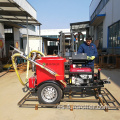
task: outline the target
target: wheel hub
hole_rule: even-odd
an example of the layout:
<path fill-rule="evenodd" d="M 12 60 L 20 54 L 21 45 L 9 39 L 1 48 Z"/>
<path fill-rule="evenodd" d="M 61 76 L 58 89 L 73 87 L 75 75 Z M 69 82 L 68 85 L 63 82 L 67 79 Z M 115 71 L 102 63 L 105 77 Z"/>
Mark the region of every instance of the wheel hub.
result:
<path fill-rule="evenodd" d="M 54 87 L 50 86 L 45 86 L 47 87 L 44 87 L 41 93 L 42 99 L 47 102 L 49 103 L 55 101 L 57 97 L 57 91 Z"/>

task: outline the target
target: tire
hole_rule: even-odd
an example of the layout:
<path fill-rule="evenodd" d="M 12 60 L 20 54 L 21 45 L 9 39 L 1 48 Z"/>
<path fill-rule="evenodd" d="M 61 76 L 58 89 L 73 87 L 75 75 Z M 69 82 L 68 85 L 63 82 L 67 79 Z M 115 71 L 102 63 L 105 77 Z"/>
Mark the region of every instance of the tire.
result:
<path fill-rule="evenodd" d="M 38 97 L 39 103 L 48 104 L 55 104 L 60 102 L 62 95 L 62 91 L 59 86 L 55 85 L 57 84 L 49 83 L 44 83 L 44 84 L 40 86 L 37 93 L 38 93 Z"/>

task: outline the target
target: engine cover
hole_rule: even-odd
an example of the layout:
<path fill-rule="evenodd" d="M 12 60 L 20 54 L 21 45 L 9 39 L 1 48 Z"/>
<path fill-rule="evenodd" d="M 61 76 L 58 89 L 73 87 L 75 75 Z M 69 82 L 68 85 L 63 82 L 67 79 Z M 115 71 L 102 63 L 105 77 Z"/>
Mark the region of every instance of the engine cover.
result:
<path fill-rule="evenodd" d="M 71 68 L 70 71 L 71 83 L 75 85 L 86 85 L 90 83 L 91 83 L 93 77 L 92 76 L 92 69 L 88 67 L 83 67 L 79 68 Z"/>

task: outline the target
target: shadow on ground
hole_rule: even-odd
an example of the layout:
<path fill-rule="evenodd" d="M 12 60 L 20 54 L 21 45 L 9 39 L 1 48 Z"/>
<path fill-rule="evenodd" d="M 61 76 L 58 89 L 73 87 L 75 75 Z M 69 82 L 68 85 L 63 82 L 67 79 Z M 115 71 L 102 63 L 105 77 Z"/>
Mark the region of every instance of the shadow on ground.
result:
<path fill-rule="evenodd" d="M 0 78 L 7 74 L 9 71 L 10 70 L 8 70 L 0 72 Z"/>
<path fill-rule="evenodd" d="M 111 69 L 113 70 L 106 69 L 102 69 L 101 71 L 106 77 L 110 77 L 110 78 L 112 81 L 113 82 L 118 86 L 120 87 L 120 69 Z M 103 77 L 102 79 L 104 79 Z"/>

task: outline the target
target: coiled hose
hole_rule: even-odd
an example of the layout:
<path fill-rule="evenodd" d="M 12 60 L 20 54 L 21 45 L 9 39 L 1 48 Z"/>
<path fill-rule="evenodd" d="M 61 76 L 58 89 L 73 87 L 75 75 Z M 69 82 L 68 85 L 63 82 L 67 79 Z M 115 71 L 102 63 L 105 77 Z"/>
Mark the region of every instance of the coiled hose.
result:
<path fill-rule="evenodd" d="M 26 78 L 25 82 L 23 82 L 18 72 L 17 67 L 15 62 L 15 58 L 18 57 L 22 57 L 20 53 L 16 53 L 12 56 L 12 60 L 13 66 L 14 68 L 18 78 L 20 82 L 24 87 L 28 81 L 28 77 L 29 69 L 29 61 L 27 59 L 27 69 Z M 34 52 L 38 53 L 43 56 L 45 57 L 45 56 L 42 52 L 35 50 L 34 50 L 29 53 L 29 57 L 28 55 L 27 58 L 31 57 L 31 54 Z"/>
<path fill-rule="evenodd" d="M 21 54 L 20 53 L 16 53 L 12 56 L 12 60 L 13 66 L 17 75 L 20 82 L 24 87 L 26 84 L 26 82 L 24 83 L 21 78 L 18 72 L 17 67 L 15 61 L 16 56 L 17 57 L 21 57 Z"/>
<path fill-rule="evenodd" d="M 36 50 L 34 50 L 30 52 L 28 57 L 30 58 L 32 53 L 34 52 L 38 53 L 44 57 L 46 56 L 41 52 Z M 27 61 L 27 67 L 26 80 L 24 81 L 28 82 L 28 78 L 29 70 L 29 65 L 30 61 Z"/>

